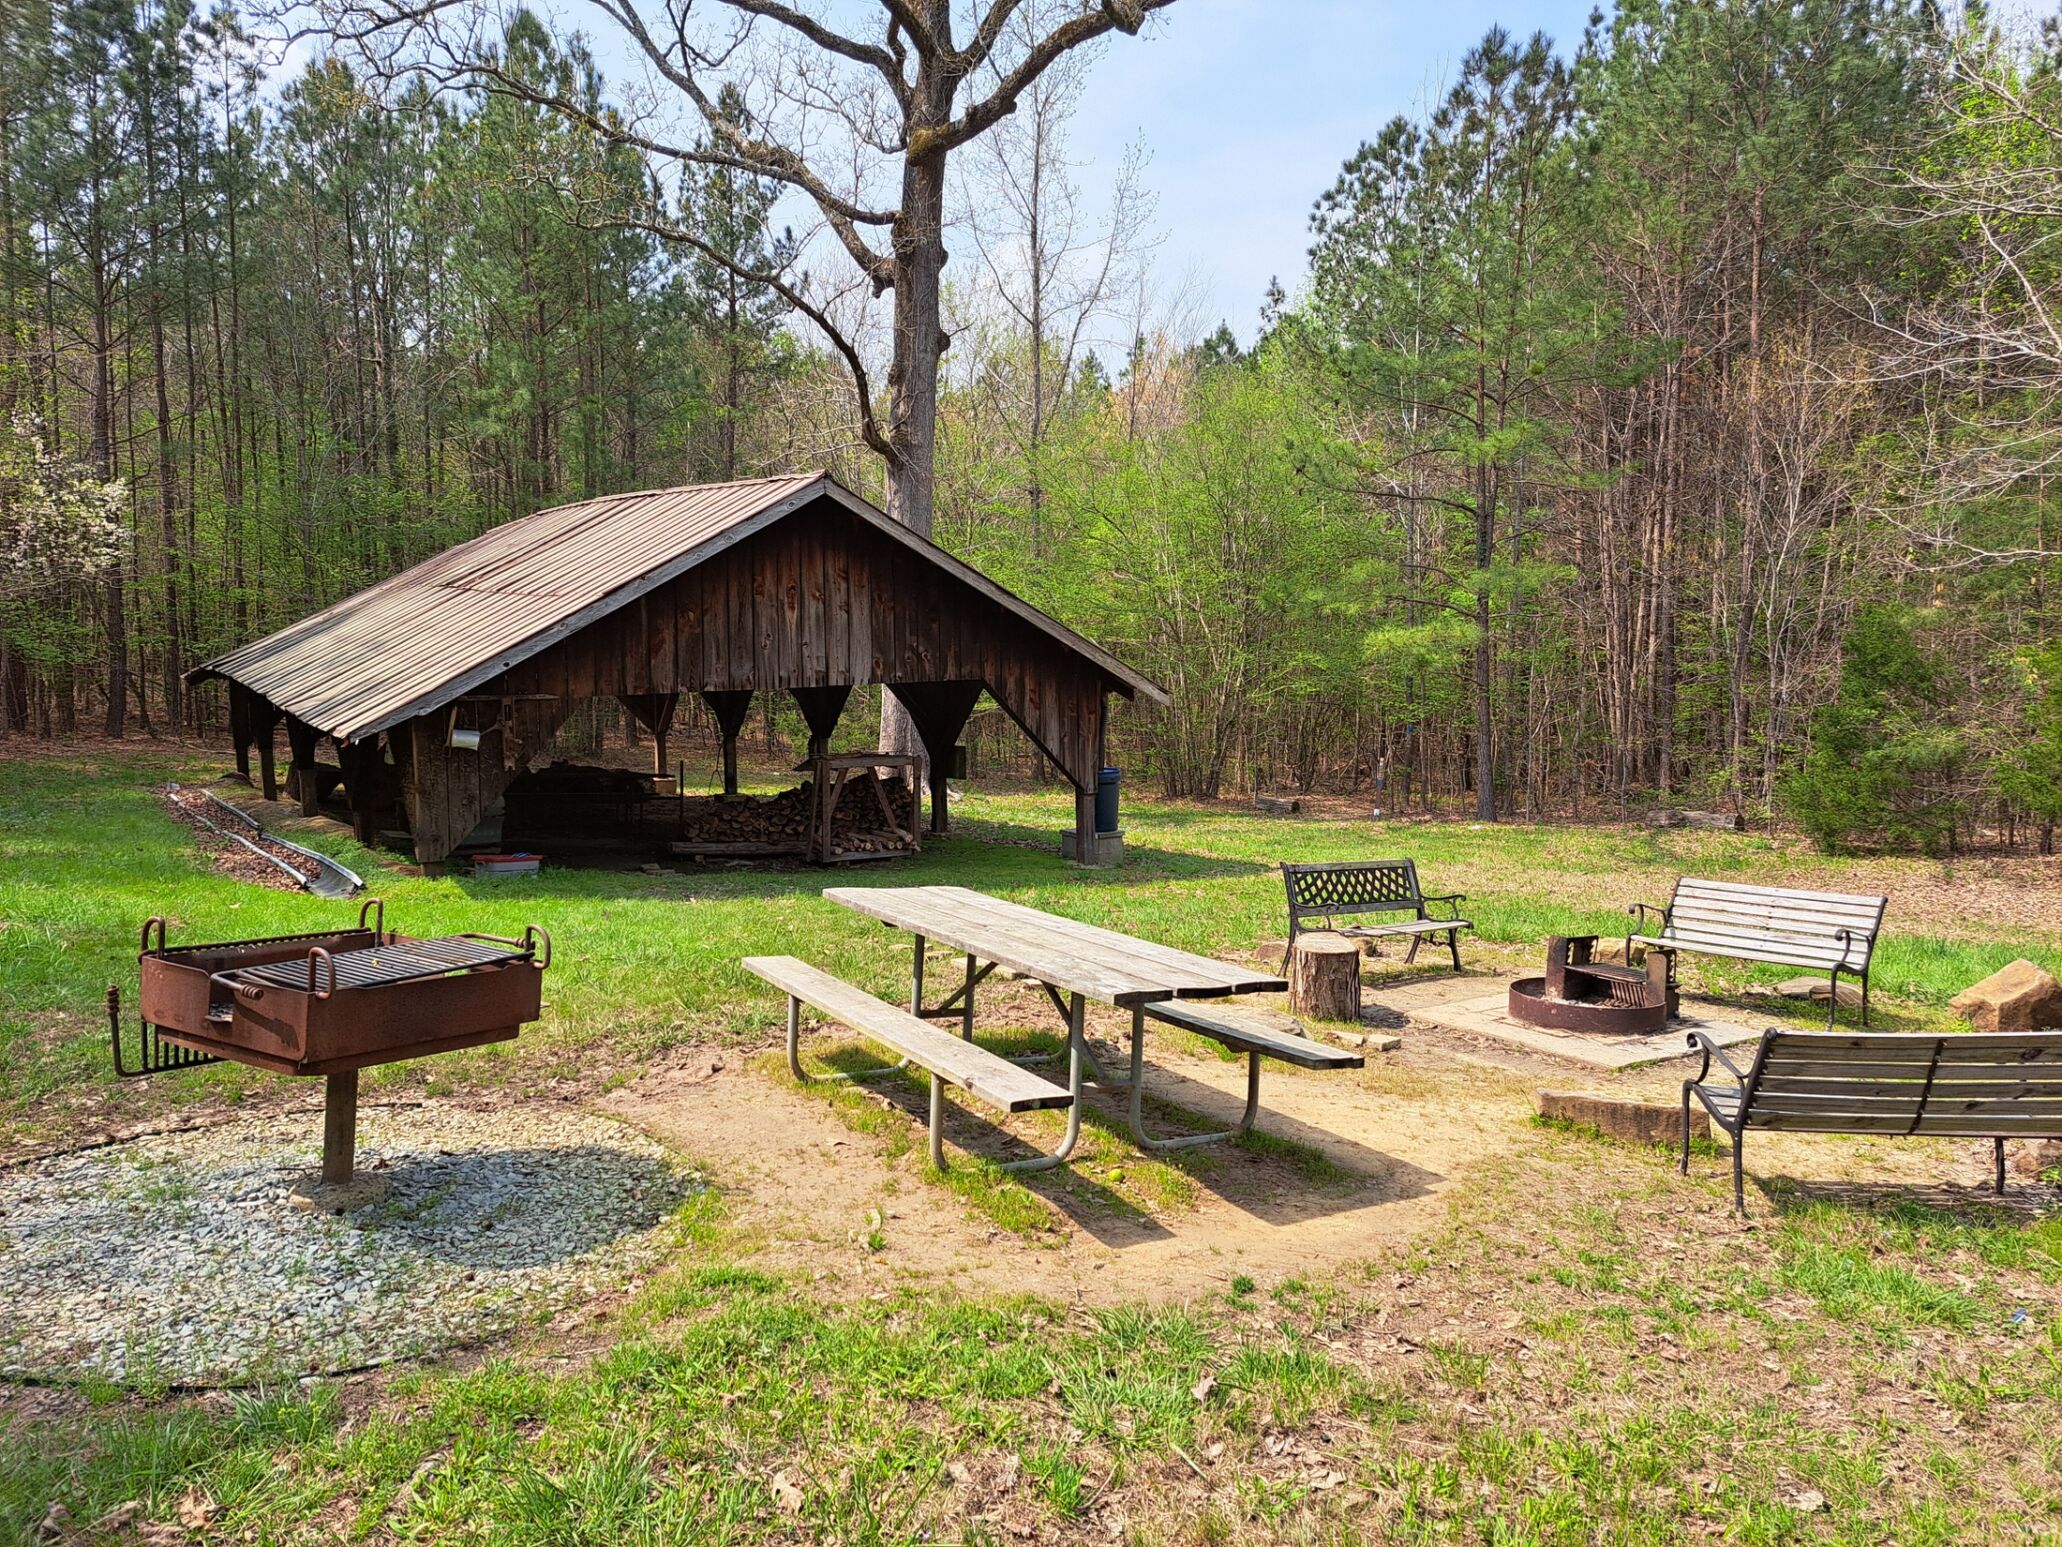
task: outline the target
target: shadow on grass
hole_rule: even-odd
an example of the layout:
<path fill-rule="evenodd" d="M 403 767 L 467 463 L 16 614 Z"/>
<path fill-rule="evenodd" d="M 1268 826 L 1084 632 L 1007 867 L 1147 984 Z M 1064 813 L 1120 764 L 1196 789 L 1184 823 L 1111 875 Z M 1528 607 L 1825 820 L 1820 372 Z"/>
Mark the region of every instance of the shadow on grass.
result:
<path fill-rule="evenodd" d="M 1999 1195 L 1989 1182 L 1838 1181 L 1800 1178 L 1784 1174 L 1754 1176 L 1752 1144 L 1746 1152 L 1750 1179 L 1760 1186 L 1774 1212 L 1787 1220 L 1798 1220 L 1827 1207 L 1849 1210 L 1879 1224 L 1903 1230 L 1982 1230 L 2000 1227 L 2046 1226 L 2057 1233 L 2056 1246 L 2062 1247 L 2062 1221 L 2056 1214 L 2062 1189 L 2030 1178 L 2008 1177 L 2006 1193 Z"/>
<path fill-rule="evenodd" d="M 1094 1173 L 1098 1165 L 1119 1176 L 1128 1169 L 1164 1166 L 1232 1207 L 1277 1228 L 1426 1195 L 1439 1175 L 1269 1108 L 1267 1071 L 1263 1069 L 1261 1114 L 1252 1134 L 1210 1145 L 1159 1153 L 1137 1150 L 1128 1127 L 1128 1092 L 1087 1086 L 1082 1107 L 1083 1140 L 1071 1163 L 1040 1172 L 997 1175 L 998 1185 L 1016 1182 L 1104 1246 L 1123 1248 L 1179 1233 Z M 1244 1090 L 1228 1093 L 1147 1059 L 1144 1121 L 1150 1137 L 1169 1138 L 1232 1128 L 1243 1112 Z M 1010 1133 L 955 1091 L 948 1093 L 944 1123 L 945 1140 L 954 1148 L 997 1167 L 1050 1152 L 1058 1143 L 1060 1112 L 1037 1143 Z M 921 1069 L 866 1080 L 861 1087 L 898 1112 L 907 1137 L 891 1136 L 898 1153 L 922 1143 L 928 1118 L 928 1082 Z M 1051 1055 L 1039 1071 L 1057 1084 L 1065 1081 L 1064 1039 L 1041 1032 L 1010 1031 L 981 1038 L 981 1045 L 1004 1056 Z M 829 1050 L 821 1062 L 840 1073 L 879 1069 L 879 1060 L 862 1047 Z M 1107 1044 L 1092 1044 L 1097 1062 L 1114 1079 L 1128 1070 L 1128 1055 Z"/>

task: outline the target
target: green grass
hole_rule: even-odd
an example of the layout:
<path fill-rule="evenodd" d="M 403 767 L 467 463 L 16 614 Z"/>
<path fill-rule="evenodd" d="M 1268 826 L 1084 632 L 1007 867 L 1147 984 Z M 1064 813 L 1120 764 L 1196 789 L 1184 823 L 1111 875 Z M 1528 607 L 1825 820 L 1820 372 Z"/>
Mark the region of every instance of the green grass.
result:
<path fill-rule="evenodd" d="M 54 1501 L 79 1531 L 129 1499 L 154 1523 L 201 1509 L 209 1538 L 268 1544 L 395 1540 L 483 1543 L 1009 1542 L 1018 1523 L 1046 1539 L 1551 1544 L 1990 1542 L 2061 1533 L 2062 1216 L 2001 1207 L 1808 1198 L 1782 1183 L 1753 1231 L 1729 1226 L 1722 1167 L 1676 1178 L 1669 1155 L 1515 1124 L 1511 1149 L 1457 1179 L 1442 1223 L 1352 1275 L 1225 1273 L 1226 1292 L 1185 1304 L 1062 1305 L 1031 1298 L 964 1298 L 945 1283 L 845 1300 L 808 1277 L 764 1272 L 706 1194 L 671 1261 L 604 1325 L 542 1326 L 474 1362 L 401 1369 L 351 1390 L 321 1382 L 215 1400 L 99 1385 L 51 1404 L 0 1408 L 0 1542 L 28 1541 Z M 954 881 L 1203 951 L 1260 953 L 1282 933 L 1277 860 L 1411 852 L 1436 888 L 1464 890 L 1489 942 L 1527 948 L 1543 933 L 1619 927 L 1619 899 L 1662 894 L 1676 870 L 1841 885 L 1848 872 L 1763 836 L 1324 822 L 1130 800 L 1131 864 L 1111 875 L 1071 870 L 1048 847 L 1066 814 L 1057 795 L 975 791 L 956 812 L 961 836 L 894 870 L 894 882 Z M 533 881 L 426 880 L 381 872 L 381 859 L 331 835 L 317 842 L 375 880 L 394 925 L 414 932 L 546 924 L 560 943 L 547 1020 L 516 1043 L 386 1073 L 382 1081 L 619 1083 L 672 1043 L 764 1047 L 781 1005 L 734 962 L 750 952 L 790 948 L 894 1000 L 906 991 L 907 941 L 821 902 L 822 873 L 720 871 L 670 878 L 554 870 Z M 99 992 L 134 980 L 134 933 L 151 913 L 171 916 L 175 941 L 323 927 L 343 906 L 239 885 L 209 870 L 155 806 L 148 780 L 207 777 L 215 760 L 171 754 L 121 763 L 20 759 L 0 779 L 0 1141 L 54 1136 L 109 1089 Z M 1091 1188 L 1108 1207 L 1180 1212 L 1223 1152 L 1144 1158 L 1097 1112 L 1072 1169 L 1021 1180 L 958 1152 L 942 1185 L 997 1229 L 997 1253 L 1045 1250 L 1055 1185 Z M 1947 994 L 2013 955 L 2055 960 L 2055 941 L 2031 935 L 1995 941 L 1894 913 L 1878 982 L 1890 1024 L 1934 1024 Z M 815 1086 L 832 1110 L 914 1177 L 924 1172 L 919 1087 L 903 1081 L 895 1111 L 846 1086 Z M 130 1107 L 270 1088 L 269 1078 L 222 1066 L 121 1091 Z M 1349 1182 L 1318 1152 L 1256 1134 L 1242 1146 L 1303 1188 Z M 899 1225 L 876 1212 L 855 1244 L 893 1266 Z M 820 1035 L 807 1048 L 819 1069 L 872 1056 Z M 1018 1132 L 1049 1146 L 1059 1121 L 1033 1113 Z"/>
<path fill-rule="evenodd" d="M 1062 862 L 1052 847 L 1067 810 L 1059 792 L 990 792 L 975 784 L 955 812 L 956 836 L 895 867 L 894 883 L 954 882 L 1203 952 L 1261 954 L 1284 933 L 1278 863 L 1408 852 L 1434 888 L 1463 890 L 1482 939 L 1528 949 L 1547 933 L 1623 931 L 1625 900 L 1663 896 L 1679 871 L 1850 886 L 1849 864 L 1764 835 L 1472 823 L 1328 821 L 1156 802 L 1134 792 L 1126 808 L 1130 862 L 1115 872 L 1086 872 Z M 332 831 L 309 840 L 368 877 L 395 927 L 419 933 L 545 925 L 558 943 L 547 1019 L 518 1042 L 375 1072 L 372 1084 L 497 1083 L 555 1074 L 630 1073 L 655 1054 L 688 1041 L 760 1041 L 777 1025 L 777 996 L 736 964 L 750 952 L 799 947 L 826 968 L 896 1000 L 906 990 L 907 941 L 822 900 L 823 872 L 718 868 L 671 877 L 553 868 L 532 879 L 413 878 Z M 166 915 L 175 942 L 330 927 L 349 911 L 345 905 L 241 884 L 212 871 L 160 809 L 152 784 L 214 777 L 222 760 L 200 752 L 142 752 L 121 760 L 51 757 L 8 760 L 0 787 L 0 1054 L 11 1074 L 1 1120 L 29 1136 L 42 1098 L 108 1077 L 102 995 L 110 982 L 133 992 L 135 940 L 145 918 Z M 2062 966 L 2059 942 L 2028 931 L 1989 939 L 1944 908 L 1936 921 L 1895 907 L 1877 961 L 1875 987 L 1885 1026 L 1938 1024 L 1943 1002 L 1968 983 L 2022 954 Z M 170 1101 L 253 1089 L 263 1077 L 223 1068 L 151 1082 Z M 1783 971 L 1694 959 L 1687 968 L 1712 989 L 1728 993 Z M 1937 864 L 1906 860 L 1916 897 L 1931 896 Z"/>

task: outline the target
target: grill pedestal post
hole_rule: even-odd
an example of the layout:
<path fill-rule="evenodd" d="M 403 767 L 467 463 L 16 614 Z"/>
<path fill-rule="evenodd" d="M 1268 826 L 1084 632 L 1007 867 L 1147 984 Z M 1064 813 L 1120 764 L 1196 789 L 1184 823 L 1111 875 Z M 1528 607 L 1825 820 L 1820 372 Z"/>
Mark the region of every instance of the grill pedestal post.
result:
<path fill-rule="evenodd" d="M 355 1134 L 359 1077 L 358 1071 L 352 1070 L 325 1076 L 325 1106 L 322 1161 L 319 1176 L 304 1177 L 290 1192 L 289 1203 L 306 1212 L 342 1214 L 386 1198 L 392 1187 L 386 1176 L 355 1174 Z"/>
<path fill-rule="evenodd" d="M 334 1187 L 348 1184 L 352 1179 L 355 1157 L 355 1131 L 359 1077 L 356 1069 L 326 1076 L 324 1136 L 321 1177 L 324 1185 Z"/>

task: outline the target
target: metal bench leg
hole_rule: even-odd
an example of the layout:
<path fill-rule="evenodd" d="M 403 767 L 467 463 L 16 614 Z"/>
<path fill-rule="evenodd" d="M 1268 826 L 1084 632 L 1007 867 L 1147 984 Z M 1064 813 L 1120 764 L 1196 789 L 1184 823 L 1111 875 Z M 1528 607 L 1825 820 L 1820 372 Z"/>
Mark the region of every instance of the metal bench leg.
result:
<path fill-rule="evenodd" d="M 1862 996 L 1861 1015 L 1862 1025 L 1865 1030 L 1869 1025 L 1869 974 L 1866 966 L 1861 975 L 1861 984 Z"/>
<path fill-rule="evenodd" d="M 905 1058 L 894 1064 L 861 1070 L 829 1073 L 821 1076 L 810 1076 L 802 1067 L 799 1060 L 800 999 L 789 995 L 786 1030 L 786 1049 L 789 1068 L 796 1083 L 805 1085 L 819 1081 L 834 1082 L 876 1077 L 897 1072 L 908 1066 L 909 1060 Z"/>
<path fill-rule="evenodd" d="M 1740 1127 L 1732 1133 L 1732 1157 L 1735 1200 L 1735 1211 L 1745 1218 L 1743 1154 L 1744 1119 Z"/>
<path fill-rule="evenodd" d="M 1142 1010 L 1134 1010 L 1131 1061 L 1129 1124 L 1134 1143 L 1149 1153 L 1162 1153 L 1239 1137 L 1250 1131 L 1257 1116 L 1259 1098 L 1260 1054 L 1255 1052 L 1248 1054 L 1247 1100 L 1241 1120 L 1235 1128 L 1203 1134 L 1178 1136 L 1166 1139 L 1152 1139 L 1142 1129 L 1144 1016 Z"/>
<path fill-rule="evenodd" d="M 1068 1011 L 1069 1033 L 1069 1091 L 1073 1099 L 1069 1107 L 1066 1131 L 1060 1146 L 1053 1154 L 1002 1164 L 1001 1170 L 1018 1174 L 1047 1170 L 1066 1163 L 1079 1140 L 1083 1092 L 1083 1065 L 1085 1034 L 1085 999 L 1079 993 L 1071 997 Z"/>
<path fill-rule="evenodd" d="M 1682 1089 L 1682 1139 L 1679 1171 L 1682 1176 L 1689 1175 L 1689 1164 L 1691 1145 L 1691 1088 L 1693 1082 L 1685 1080 Z"/>
<path fill-rule="evenodd" d="M 1995 1178 L 1995 1191 L 2001 1196 L 2006 1192 L 2006 1169 L 2005 1140 L 2000 1136 L 1994 1140 Z"/>
<path fill-rule="evenodd" d="M 1449 950 L 1452 957 L 1453 967 L 1457 974 L 1463 970 L 1458 951 L 1458 929 L 1448 931 Z"/>
<path fill-rule="evenodd" d="M 1839 972 L 1837 966 L 1830 975 L 1829 983 L 1828 1032 L 1835 1030 L 1838 1002 L 1837 995 Z"/>
<path fill-rule="evenodd" d="M 1410 944 L 1403 964 L 1407 966 L 1413 964 L 1422 942 L 1422 937 L 1414 934 L 1410 939 Z"/>

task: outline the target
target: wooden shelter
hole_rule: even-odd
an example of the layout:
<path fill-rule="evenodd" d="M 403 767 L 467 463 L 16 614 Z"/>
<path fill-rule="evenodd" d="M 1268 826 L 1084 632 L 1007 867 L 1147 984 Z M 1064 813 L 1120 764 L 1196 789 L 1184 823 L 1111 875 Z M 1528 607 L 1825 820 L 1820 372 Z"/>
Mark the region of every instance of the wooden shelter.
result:
<path fill-rule="evenodd" d="M 660 767 L 680 692 L 700 692 L 723 734 L 726 791 L 736 791 L 736 742 L 754 692 L 792 694 L 820 756 L 854 686 L 883 683 L 908 707 L 929 759 L 933 830 L 944 830 L 951 751 L 984 689 L 1075 787 L 1077 853 L 1094 854 L 1093 792 L 1104 758 L 1107 695 L 1166 695 L 1100 649 L 820 473 L 609 496 L 513 520 L 279 631 L 195 668 L 192 680 L 226 679 L 239 768 L 257 746 L 267 795 L 277 799 L 272 737 L 283 719 L 304 811 L 317 807 L 317 744 L 333 740 L 355 826 L 366 842 L 404 816 L 419 861 L 440 865 L 581 701 L 614 696 L 656 737 Z"/>

